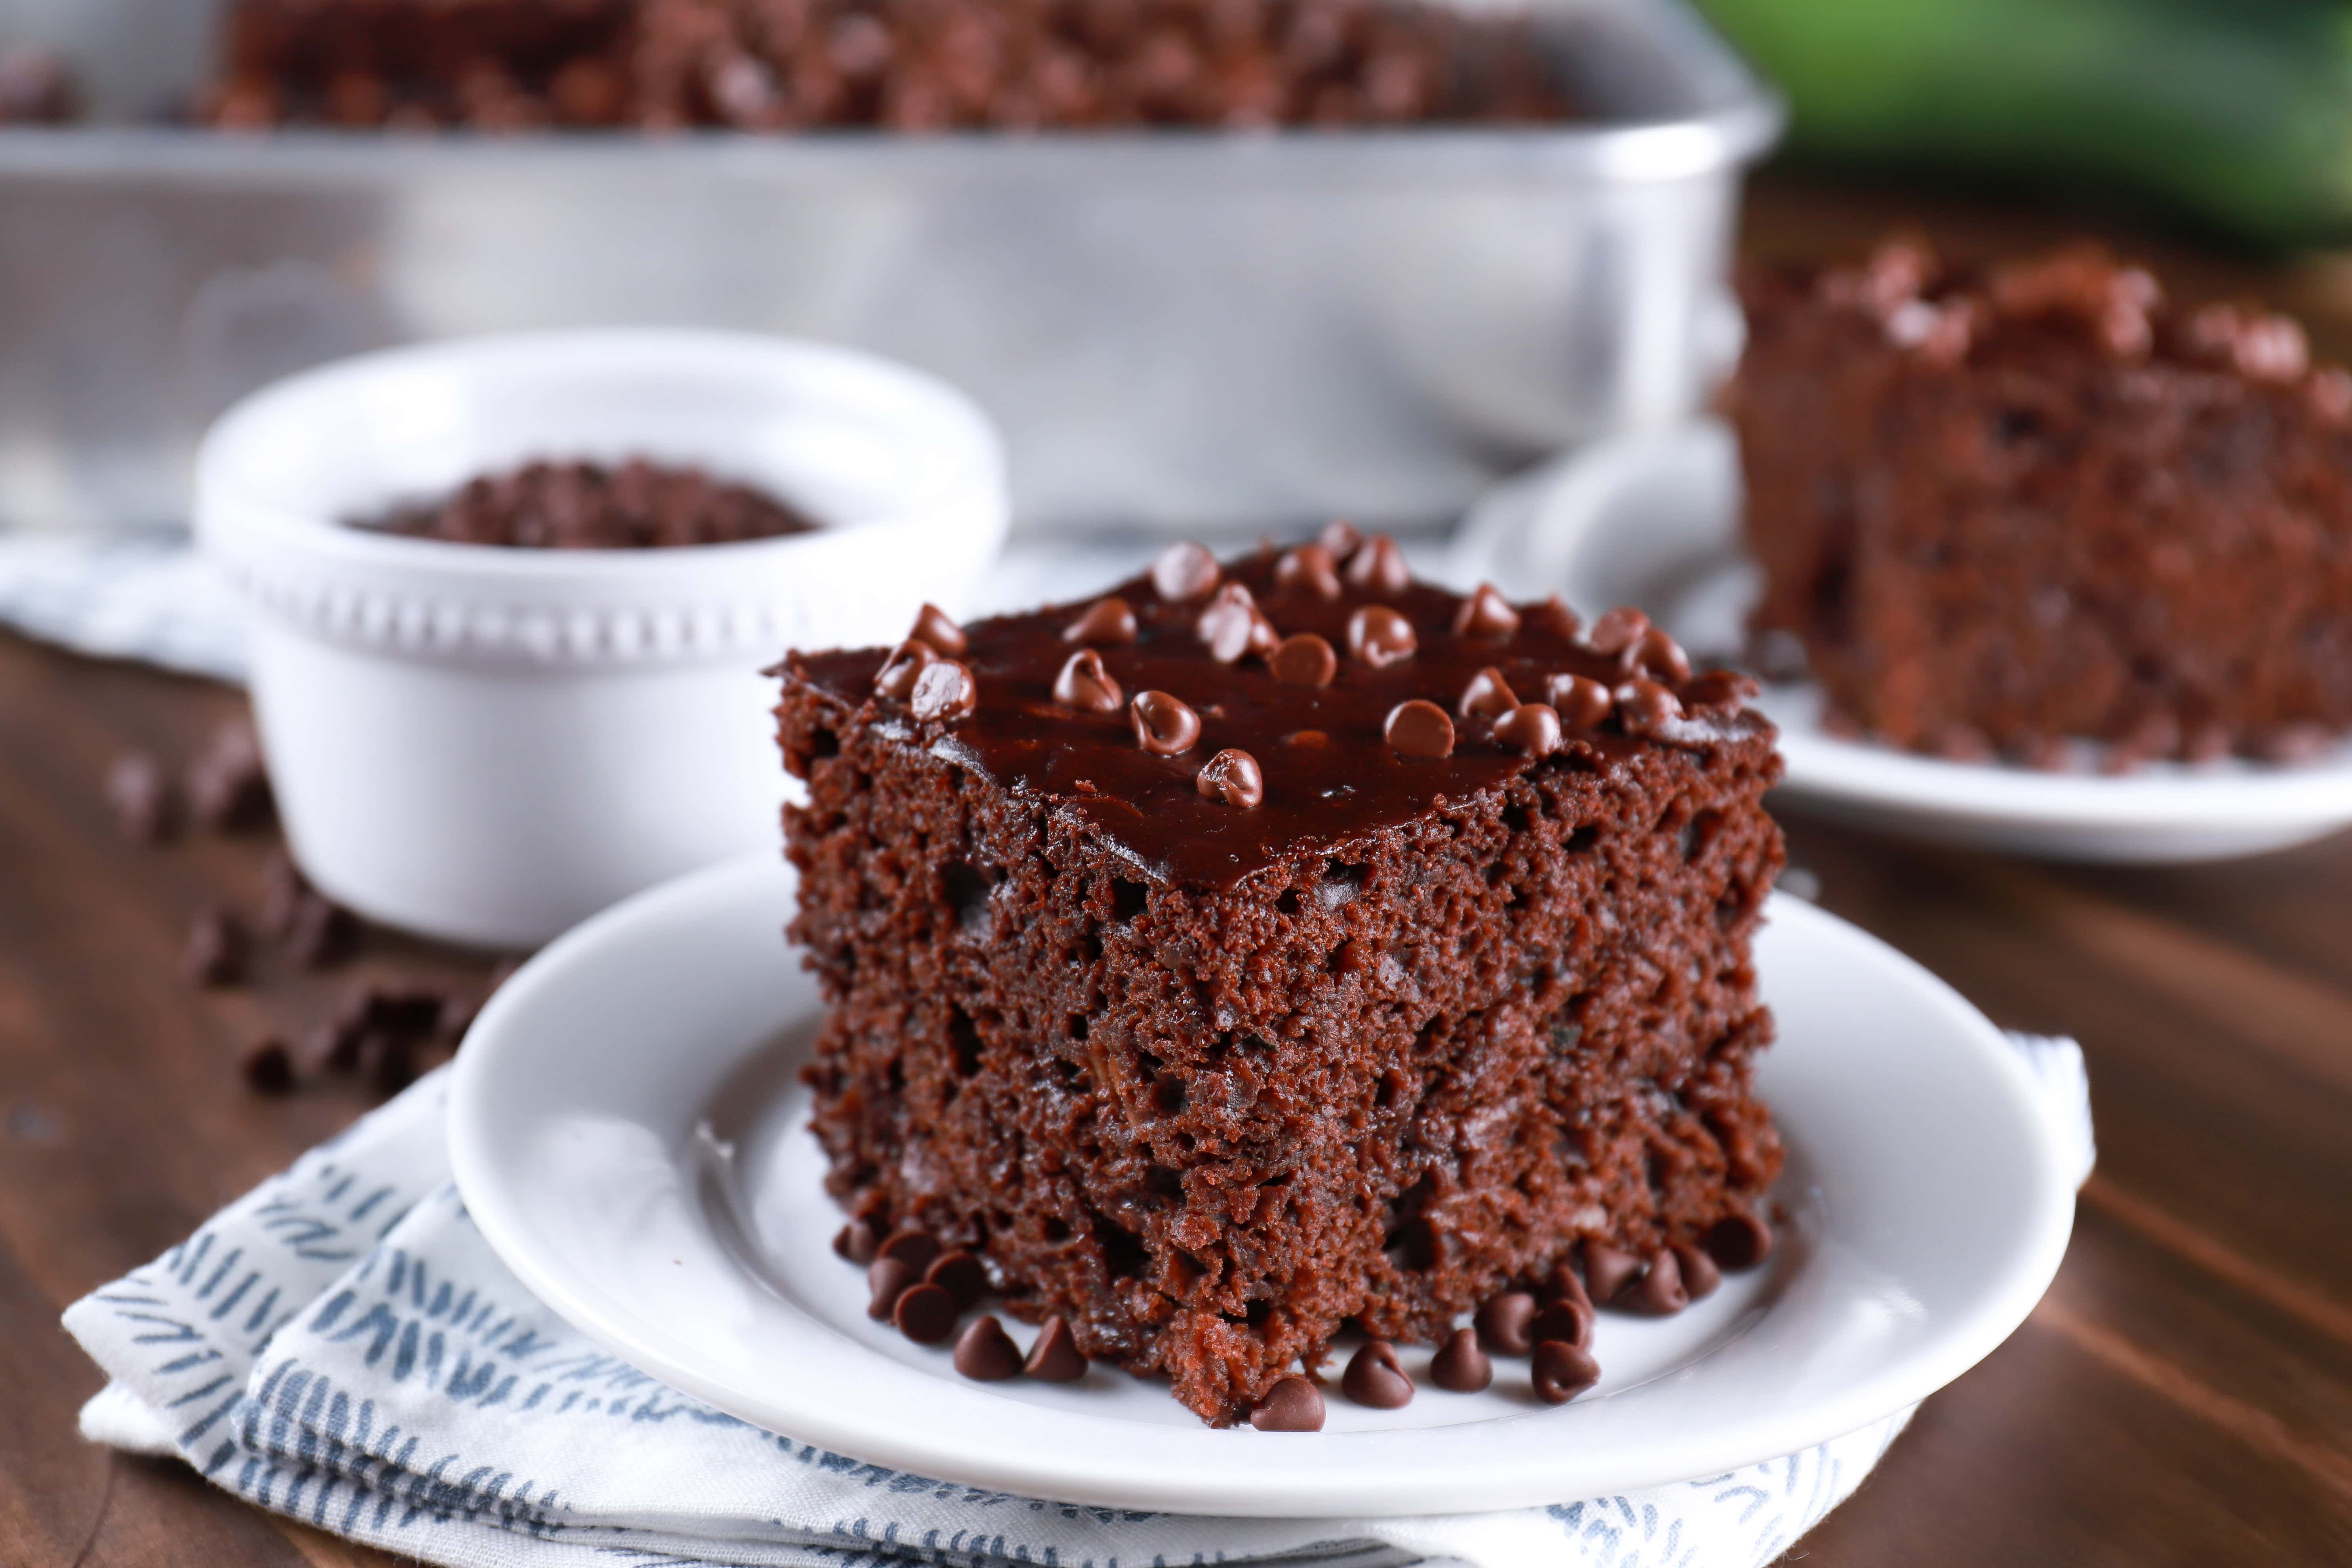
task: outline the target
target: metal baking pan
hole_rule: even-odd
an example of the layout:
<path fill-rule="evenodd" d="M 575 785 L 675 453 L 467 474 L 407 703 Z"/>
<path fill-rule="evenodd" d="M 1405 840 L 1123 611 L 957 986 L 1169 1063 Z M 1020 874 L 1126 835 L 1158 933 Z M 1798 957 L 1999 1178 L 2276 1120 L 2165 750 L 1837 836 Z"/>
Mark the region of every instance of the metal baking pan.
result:
<path fill-rule="evenodd" d="M 1531 0 L 1543 43 L 1597 120 L 1556 128 L 1032 136 L 407 136 L 304 132 L 250 137 L 137 123 L 205 78 L 217 0 L 0 0 L 0 42 L 52 41 L 82 73 L 95 123 L 0 134 L 0 527 L 178 521 L 193 438 L 229 400 L 283 373 L 370 345 L 498 329 L 612 322 L 686 322 L 787 332 L 863 346 L 937 372 L 976 395 L 1008 434 L 1023 527 L 1244 531 L 1341 515 L 1392 527 L 1446 520 L 1491 480 L 1562 445 L 1693 411 L 1737 350 L 1739 325 L 1724 281 L 1740 171 L 1778 133 L 1780 106 L 1676 0 Z"/>

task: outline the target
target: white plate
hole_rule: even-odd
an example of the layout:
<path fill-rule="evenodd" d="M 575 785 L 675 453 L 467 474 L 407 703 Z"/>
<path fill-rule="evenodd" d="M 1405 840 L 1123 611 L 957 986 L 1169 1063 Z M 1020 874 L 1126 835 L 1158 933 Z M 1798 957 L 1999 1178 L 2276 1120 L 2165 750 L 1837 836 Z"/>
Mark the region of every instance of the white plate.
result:
<path fill-rule="evenodd" d="M 1948 762 L 1825 733 L 1817 689 L 1803 682 L 1768 686 L 1759 704 L 1781 726 L 1787 798 L 1822 813 L 1915 836 L 2053 858 L 2135 862 L 2188 861 L 2256 853 L 2313 839 L 2352 824 L 2352 743 L 2315 763 L 2285 768 L 2234 760 L 2200 765 L 2155 764 L 2123 777 Z M 1696 654 L 1719 656 L 1741 647 L 1741 628 L 1759 584 L 1738 542 L 1740 489 L 1736 441 L 1722 422 L 1704 420 L 1590 446 L 1492 492 L 1464 524 L 1448 571 L 1465 584 L 1489 579 L 1518 597 L 1559 592 L 1586 615 L 1624 603 L 1642 606 Z"/>
<path fill-rule="evenodd" d="M 448 1134 L 459 1189 L 482 1233 L 529 1289 L 584 1333 L 660 1380 L 751 1422 L 861 1459 L 963 1484 L 1093 1505 L 1255 1516 L 1373 1516 L 1524 1507 L 1721 1472 L 1849 1432 L 1935 1391 L 1990 1351 L 2024 1318 L 2054 1272 L 2072 1225 L 2072 1184 L 2023 1068 L 1995 1028 L 1950 989 L 1874 939 L 1795 900 L 1775 899 L 1757 961 L 1782 1033 L 1761 1074 L 1791 1154 L 1778 1196 L 1790 1215 L 1771 1264 L 1672 1320 L 1603 1315 L 1594 1348 L 1608 1376 L 1597 1391 L 1559 1409 L 1534 1401 L 1523 1362 L 1499 1359 L 1494 1389 L 1465 1397 L 1427 1385 L 1424 1351 L 1405 1356 L 1423 1390 L 1403 1411 L 1371 1412 L 1330 1394 L 1328 1429 L 1315 1436 L 1208 1429 L 1152 1383 L 1097 1365 L 1079 1385 L 973 1384 L 952 1373 L 947 1350 L 918 1347 L 865 1317 L 863 1273 L 830 1251 L 842 1215 L 820 1191 L 821 1167 L 793 1071 L 821 1011 L 816 988 L 778 934 L 793 905 L 790 872 L 767 857 L 712 868 L 627 900 L 552 944 L 497 994 L 470 1033 L 457 1074 Z"/>

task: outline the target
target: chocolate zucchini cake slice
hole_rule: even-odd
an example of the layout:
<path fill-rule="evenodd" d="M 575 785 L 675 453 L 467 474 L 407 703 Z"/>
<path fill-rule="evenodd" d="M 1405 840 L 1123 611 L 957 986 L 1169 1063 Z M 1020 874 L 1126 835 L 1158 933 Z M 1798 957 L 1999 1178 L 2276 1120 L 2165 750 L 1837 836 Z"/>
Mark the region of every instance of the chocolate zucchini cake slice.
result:
<path fill-rule="evenodd" d="M 1628 610 L 1583 626 L 1559 604 L 1513 606 L 1489 587 L 1466 599 L 1408 579 L 1393 542 L 1334 528 L 1320 543 L 1226 563 L 1186 544 L 1099 600 L 958 626 L 931 610 L 899 647 L 791 656 L 779 715 L 786 764 L 808 789 L 785 823 L 802 903 L 793 928 L 832 1004 L 808 1072 L 833 1194 L 878 1234 L 910 1226 L 982 1258 L 1012 1311 L 1065 1318 L 1085 1353 L 1170 1379 L 1183 1404 L 1220 1426 L 1244 1416 L 1286 1372 L 1315 1368 L 1343 1325 L 1394 1341 L 1442 1342 L 1460 1313 L 1569 1259 L 1580 1242 L 1651 1258 L 1754 1210 L 1780 1163 L 1778 1141 L 1749 1079 L 1771 1030 L 1749 961 L 1750 940 L 1783 852 L 1759 797 L 1780 773 L 1771 726 L 1745 707 L 1745 677 L 1692 672 L 1680 648 Z"/>

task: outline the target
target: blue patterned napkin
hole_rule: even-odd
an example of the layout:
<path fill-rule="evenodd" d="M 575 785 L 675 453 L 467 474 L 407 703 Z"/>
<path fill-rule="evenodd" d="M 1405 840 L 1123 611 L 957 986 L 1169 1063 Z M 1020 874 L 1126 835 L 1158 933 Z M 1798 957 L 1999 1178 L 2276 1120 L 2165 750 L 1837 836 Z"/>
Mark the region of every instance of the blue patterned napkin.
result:
<path fill-rule="evenodd" d="M 475 1231 L 451 1185 L 442 1132 L 446 1076 L 436 1074 L 245 1196 L 163 1258 L 76 1302 L 64 1322 L 113 1381 L 82 1412 L 84 1435 L 118 1447 L 180 1457 L 236 1495 L 338 1534 L 457 1568 L 562 1568 L 563 1564 L 944 1565 L 1275 1563 L 1340 1568 L 1547 1563 L 1612 1568 L 1760 1568 L 1851 1493 L 1908 1420 L 1907 1409 L 1821 1447 L 1732 1473 L 1635 1493 L 1499 1513 L 1354 1521 L 1215 1519 L 1077 1507 L 986 1491 L 868 1465 L 751 1426 L 675 1393 L 588 1342 L 526 1292 Z M 2080 1053 L 2071 1042 L 2015 1036 L 2087 1173 L 2092 1153 Z"/>

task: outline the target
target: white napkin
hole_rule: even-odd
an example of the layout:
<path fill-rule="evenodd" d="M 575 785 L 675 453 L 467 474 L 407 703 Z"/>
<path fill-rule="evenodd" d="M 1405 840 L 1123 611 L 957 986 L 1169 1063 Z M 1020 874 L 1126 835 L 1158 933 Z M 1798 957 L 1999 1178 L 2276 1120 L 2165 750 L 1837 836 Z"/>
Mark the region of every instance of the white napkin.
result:
<path fill-rule="evenodd" d="M 81 1413 L 85 1436 L 122 1448 L 181 1457 L 236 1495 L 343 1536 L 457 1568 L 558 1568 L 568 1563 L 820 1565 L 1055 1563 L 1094 1568 L 1202 1563 L 1504 1568 L 1538 1562 L 1612 1568 L 1755 1568 L 1774 1559 L 1855 1489 L 1910 1416 L 1907 1409 L 1821 1447 L 1725 1475 L 1619 1496 L 1490 1514 L 1350 1521 L 1219 1519 L 1070 1506 L 990 1492 L 865 1464 L 747 1426 L 679 1394 L 592 1345 L 525 1292 L 475 1231 L 451 1185 L 441 1131 L 446 1077 L 436 1073 L 245 1196 L 160 1259 L 72 1305 L 64 1323 L 113 1380 Z M 2089 1123 L 2079 1053 L 2072 1042 L 2020 1038 L 2058 1122 L 2089 1162 Z"/>

